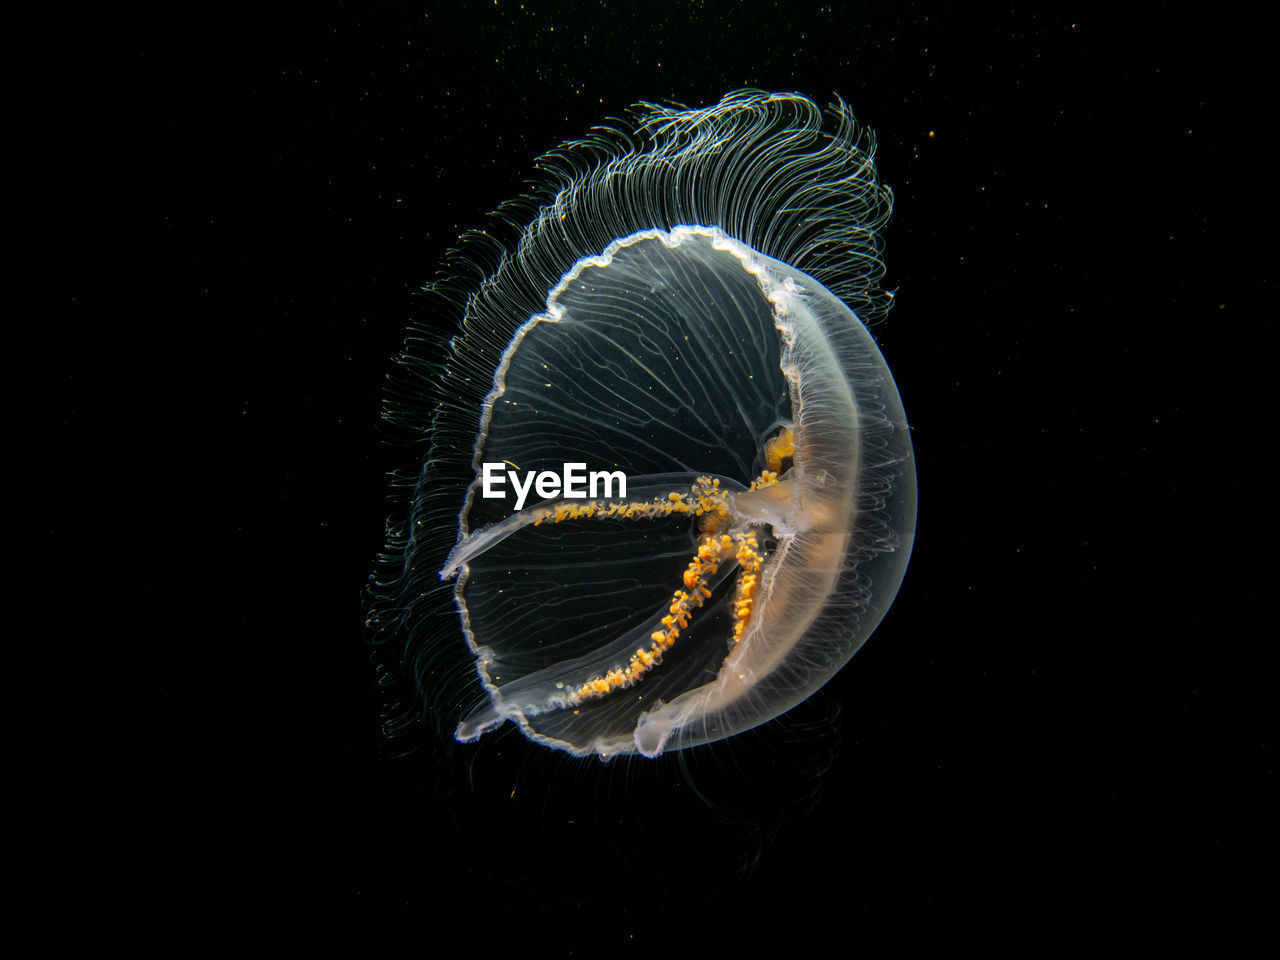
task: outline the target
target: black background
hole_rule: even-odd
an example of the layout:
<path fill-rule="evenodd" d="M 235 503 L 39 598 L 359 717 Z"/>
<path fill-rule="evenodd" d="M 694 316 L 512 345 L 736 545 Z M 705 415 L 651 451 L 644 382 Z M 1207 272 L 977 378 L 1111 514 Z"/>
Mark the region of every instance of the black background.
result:
<path fill-rule="evenodd" d="M 515 953 L 810 951 L 833 935 L 850 947 L 954 941 L 1036 956 L 1071 939 L 1220 937 L 1249 927 L 1274 894 L 1251 873 L 1267 863 L 1274 745 L 1263 719 L 1265 627 L 1248 622 L 1264 573 L 1239 548 L 1261 525 L 1249 418 L 1264 399 L 1273 315 L 1255 305 L 1275 288 L 1260 245 L 1271 191 L 1253 131 L 1261 92 L 1248 24 L 1189 22 L 1158 3 L 1122 20 L 1087 8 L 915 3 L 320 3 L 165 14 L 98 14 L 67 37 L 52 87 L 65 276 L 58 288 L 66 319 L 48 327 L 62 451 L 50 487 L 63 505 L 40 519 L 52 561 L 92 572 L 60 590 L 57 647 L 90 683 L 92 712 L 70 711 L 75 746 L 45 756 L 46 810 L 80 838 L 44 863 L 35 889 L 54 912 L 74 916 L 91 901 L 134 943 L 164 947 L 224 940 Z M 780 722 L 707 750 L 650 762 L 568 762 L 507 733 L 470 747 L 449 746 L 450 714 L 391 744 L 378 728 L 383 705 L 362 631 L 362 591 L 382 536 L 386 471 L 403 456 L 379 440 L 379 390 L 408 320 L 440 324 L 416 294 L 458 235 L 522 188 L 537 155 L 642 99 L 705 105 L 742 86 L 843 96 L 880 137 L 879 168 L 897 197 L 886 249 L 896 308 L 876 332 L 913 423 L 920 496 L 916 552 L 894 609 L 870 642 L 824 692 Z"/>

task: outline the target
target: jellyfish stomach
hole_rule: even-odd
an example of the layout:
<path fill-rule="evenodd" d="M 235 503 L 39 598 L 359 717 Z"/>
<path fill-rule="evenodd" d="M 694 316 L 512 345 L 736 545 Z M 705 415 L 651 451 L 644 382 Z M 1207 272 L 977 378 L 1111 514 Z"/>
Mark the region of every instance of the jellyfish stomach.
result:
<path fill-rule="evenodd" d="M 780 480 L 767 470 L 762 476 L 774 478 L 771 482 L 752 486 L 747 491 L 726 494 L 726 511 L 736 520 L 757 526 L 768 526 L 776 537 L 788 537 L 813 530 L 845 530 L 849 518 L 851 497 L 844 485 L 838 483 L 824 470 L 801 472 L 794 469 Z"/>

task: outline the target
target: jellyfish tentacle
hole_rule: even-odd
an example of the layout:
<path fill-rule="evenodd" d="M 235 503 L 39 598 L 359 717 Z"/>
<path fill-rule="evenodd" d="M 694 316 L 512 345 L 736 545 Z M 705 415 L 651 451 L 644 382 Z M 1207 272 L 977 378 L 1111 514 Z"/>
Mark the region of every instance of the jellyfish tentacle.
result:
<path fill-rule="evenodd" d="M 729 478 L 702 475 L 692 483 L 642 484 L 635 497 L 622 499 L 568 500 L 545 501 L 533 507 L 516 512 L 502 521 L 471 532 L 454 546 L 439 574 L 441 581 L 455 577 L 463 564 L 524 528 L 551 521 L 557 524 L 572 519 L 616 518 L 621 519 L 646 519 L 673 515 L 700 516 L 723 504 L 723 493 L 744 489 Z"/>
<path fill-rule="evenodd" d="M 730 516 L 727 501 L 719 489 L 719 481 L 702 476 L 692 490 L 696 512 L 714 521 L 699 539 L 698 549 L 682 577 L 684 590 L 675 590 L 668 614 L 661 619 L 662 629 L 651 632 L 649 649 L 637 648 L 625 667 L 615 667 L 578 685 L 569 696 L 572 705 L 633 685 L 662 660 L 662 655 L 673 646 L 681 631 L 687 628 L 694 609 L 700 608 L 713 594 L 706 584 L 723 563 L 730 559 L 741 571 L 735 590 L 732 642 L 738 644 L 750 620 L 758 578 L 764 559 L 754 532 L 718 533 L 722 523 Z M 752 491 L 776 484 L 776 474 L 766 469 L 749 487 Z"/>
<path fill-rule="evenodd" d="M 508 718 L 519 721 L 553 710 L 569 709 L 633 686 L 660 662 L 689 624 L 694 612 L 713 596 L 713 588 L 734 570 L 740 570 L 733 601 L 732 644 L 740 643 L 752 615 L 758 578 L 765 556 L 752 529 L 721 532 L 729 517 L 728 501 L 719 480 L 702 475 L 686 494 L 670 490 L 665 500 L 610 505 L 600 516 L 693 515 L 704 517 L 705 526 L 696 551 L 682 577 L 683 589 L 676 589 L 664 615 L 628 635 L 624 643 L 613 645 L 604 657 L 593 657 L 595 668 L 582 661 L 552 666 L 507 685 L 492 685 L 493 698 L 460 724 L 455 736 L 466 743 Z M 529 522 L 536 526 L 550 517 L 560 520 L 596 516 L 595 511 L 563 502 L 531 512 L 537 516 Z M 753 491 L 777 484 L 776 474 L 766 469 L 748 488 Z M 630 643 L 647 632 L 649 642 L 625 654 Z M 585 666 L 589 675 L 581 677 Z"/>
<path fill-rule="evenodd" d="M 738 549 L 735 558 L 740 570 L 734 601 L 734 620 L 732 642 L 737 645 L 740 641 L 749 623 L 755 604 L 755 598 L 759 577 L 766 555 L 760 548 L 754 533 L 740 534 L 736 540 Z"/>
<path fill-rule="evenodd" d="M 502 684 L 500 673 L 494 673 L 486 684 L 491 699 L 471 713 L 457 728 L 456 738 L 467 743 L 508 718 L 518 721 L 554 711 L 571 709 L 618 689 L 634 685 L 646 671 L 658 664 L 681 630 L 688 627 L 693 610 L 701 606 L 738 565 L 735 551 L 720 547 L 721 535 L 704 534 L 701 540 L 718 544 L 699 559 L 694 587 L 687 591 L 677 590 L 671 602 L 656 612 L 648 621 L 602 649 L 571 661 L 562 662 Z M 478 652 L 481 662 L 492 663 L 493 652 L 484 647 Z M 670 635 L 671 642 L 660 647 L 656 637 Z M 713 552 L 717 562 L 709 562 Z"/>
<path fill-rule="evenodd" d="M 676 589 L 666 615 L 660 619 L 661 628 L 650 633 L 648 647 L 637 647 L 625 666 L 617 666 L 602 674 L 591 677 L 574 688 L 569 695 L 569 704 L 574 705 L 632 686 L 654 667 L 661 663 L 664 653 L 671 649 L 682 630 L 687 629 L 694 611 L 712 597 L 711 580 L 726 561 L 736 562 L 734 547 L 737 540 L 729 534 L 704 533 L 699 539 L 698 549 L 681 579 L 685 589 Z"/>

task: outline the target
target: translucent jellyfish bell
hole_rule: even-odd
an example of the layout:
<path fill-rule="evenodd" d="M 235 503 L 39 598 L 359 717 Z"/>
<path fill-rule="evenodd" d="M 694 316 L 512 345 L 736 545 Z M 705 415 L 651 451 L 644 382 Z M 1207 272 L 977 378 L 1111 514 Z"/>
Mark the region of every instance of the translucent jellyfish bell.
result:
<path fill-rule="evenodd" d="M 824 114 L 804 97 L 743 92 L 701 111 L 642 105 L 624 129 L 602 129 L 542 160 L 548 184 L 524 206 L 530 221 L 495 270 L 460 298 L 465 318 L 444 371 L 431 384 L 430 454 L 401 523 L 393 525 L 387 560 L 396 577 L 378 584 L 370 621 L 376 631 L 405 630 L 413 652 L 417 613 L 440 597 L 425 584 L 430 571 L 449 586 L 485 697 L 459 723 L 455 736 L 466 742 L 509 720 L 535 741 L 577 754 L 653 756 L 735 735 L 777 716 L 818 690 L 868 638 L 890 606 L 903 577 L 914 535 L 915 479 L 907 422 L 893 378 L 864 322 L 887 311 L 879 238 L 892 198 L 874 173 L 874 142 L 839 101 Z M 501 465 L 511 488 L 526 478 L 528 497 L 485 497 L 486 464 Z M 561 495 L 537 496 L 531 478 L 542 473 L 562 476 Z M 422 393 L 419 368 L 409 355 L 399 383 Z M 576 463 L 585 495 L 568 496 Z M 603 489 L 620 474 L 627 489 Z M 389 414 L 412 426 L 403 406 Z"/>

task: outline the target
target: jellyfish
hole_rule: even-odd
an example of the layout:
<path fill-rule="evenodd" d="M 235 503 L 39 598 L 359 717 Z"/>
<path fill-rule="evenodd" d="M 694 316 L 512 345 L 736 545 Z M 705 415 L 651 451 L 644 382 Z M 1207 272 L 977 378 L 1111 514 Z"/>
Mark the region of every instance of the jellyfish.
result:
<path fill-rule="evenodd" d="M 429 330 L 412 330 L 387 396 L 387 419 L 414 435 L 423 458 L 395 484 L 403 497 L 372 585 L 369 626 L 376 643 L 397 644 L 431 710 L 460 706 L 454 736 L 465 743 L 508 723 L 537 743 L 576 755 L 653 757 L 731 737 L 778 716 L 818 691 L 853 655 L 882 621 L 903 579 L 914 539 L 916 491 L 912 443 L 896 383 L 868 327 L 889 312 L 881 246 L 893 196 L 875 171 L 875 140 L 839 97 L 824 110 L 802 95 L 741 90 L 704 109 L 647 103 L 540 158 L 537 181 L 523 199 L 498 208 L 490 228 L 467 237 L 432 291 L 440 308 L 460 317 L 442 362 L 432 366 Z M 424 681 L 439 642 L 465 644 L 475 673 L 464 690 L 442 692 Z M 445 605 L 457 626 L 441 625 Z"/>

